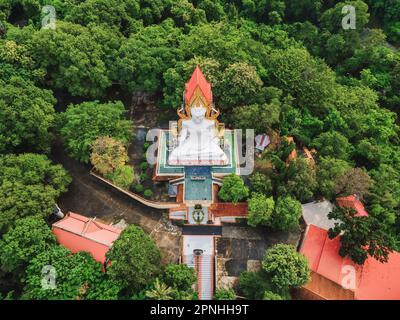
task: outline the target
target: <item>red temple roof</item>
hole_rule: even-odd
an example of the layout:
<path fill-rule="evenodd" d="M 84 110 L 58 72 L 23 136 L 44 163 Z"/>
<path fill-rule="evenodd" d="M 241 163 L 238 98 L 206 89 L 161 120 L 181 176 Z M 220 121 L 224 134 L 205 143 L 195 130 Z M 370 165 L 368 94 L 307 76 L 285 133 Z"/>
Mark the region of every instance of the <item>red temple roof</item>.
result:
<path fill-rule="evenodd" d="M 236 217 L 246 217 L 248 214 L 248 207 L 247 203 L 236 203 L 238 204 L 230 203 L 219 202 L 211 204 L 210 209 L 212 213 L 215 217 L 227 217 L 231 216 Z"/>
<path fill-rule="evenodd" d="M 85 251 L 91 253 L 94 259 L 102 263 L 105 261 L 105 255 L 114 242 L 119 236 L 122 231 L 121 229 L 105 224 L 96 220 L 96 218 L 89 218 L 75 213 L 69 212 L 63 219 L 53 224 L 52 227 L 53 232 L 56 236 L 58 242 L 63 246 L 69 249 L 73 252 Z"/>
<path fill-rule="evenodd" d="M 186 83 L 185 88 L 185 102 L 188 103 L 191 99 L 197 87 L 200 89 L 207 102 L 210 103 L 212 102 L 212 94 L 211 85 L 206 79 L 199 67 L 197 65 L 189 81 Z"/>
<path fill-rule="evenodd" d="M 355 209 L 358 213 L 354 216 L 368 216 L 368 214 L 364 207 L 362 203 L 356 195 L 351 195 L 349 196 L 336 198 L 336 201 L 340 207 L 351 208 Z"/>
<path fill-rule="evenodd" d="M 312 271 L 340 285 L 342 285 L 345 276 L 348 276 L 348 269 L 344 268 L 346 266 L 354 267 L 355 273 L 355 288 L 350 290 L 354 292 L 356 299 L 361 300 L 381 299 L 400 300 L 400 253 L 394 252 L 389 255 L 389 261 L 386 263 L 381 263 L 370 256 L 362 266 L 357 265 L 348 258 L 343 258 L 338 254 L 340 246 L 340 237 L 329 239 L 327 231 L 311 224 L 307 229 L 300 252 L 304 254 L 308 260 L 309 266 Z"/>

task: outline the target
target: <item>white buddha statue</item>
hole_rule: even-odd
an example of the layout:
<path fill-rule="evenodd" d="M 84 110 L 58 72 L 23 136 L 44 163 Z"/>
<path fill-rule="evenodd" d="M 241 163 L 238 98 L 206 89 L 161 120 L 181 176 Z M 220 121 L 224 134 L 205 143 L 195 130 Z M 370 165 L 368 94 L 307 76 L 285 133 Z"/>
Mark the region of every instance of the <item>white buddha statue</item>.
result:
<path fill-rule="evenodd" d="M 191 119 L 182 121 L 182 128 L 178 140 L 178 145 L 171 153 L 168 160 L 169 164 L 174 165 L 226 165 L 228 160 L 223 150 L 219 146 L 219 140 L 216 134 L 215 124 L 214 121 L 205 118 L 206 110 L 203 106 L 198 105 L 191 108 Z"/>

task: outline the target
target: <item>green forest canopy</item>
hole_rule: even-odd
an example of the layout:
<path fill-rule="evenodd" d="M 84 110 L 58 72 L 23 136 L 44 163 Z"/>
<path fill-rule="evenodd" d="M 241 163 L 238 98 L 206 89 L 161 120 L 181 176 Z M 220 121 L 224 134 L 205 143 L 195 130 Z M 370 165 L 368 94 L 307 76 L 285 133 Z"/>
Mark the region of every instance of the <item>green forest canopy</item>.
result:
<path fill-rule="evenodd" d="M 101 135 L 108 135 L 124 143 L 128 143 L 130 126 L 125 117 L 123 103 L 107 99 L 111 92 L 123 90 L 128 93 L 145 92 L 153 95 L 159 108 L 175 108 L 180 105 L 184 85 L 197 63 L 212 84 L 216 106 L 222 110 L 222 120 L 229 125 L 244 128 L 252 124 L 258 133 L 265 131 L 294 136 L 298 144 L 317 148 L 316 167 L 313 171 L 300 159 L 285 167 L 284 149 L 269 154 L 274 169 L 258 175 L 251 180 L 256 188 L 249 191 L 260 193 L 280 204 L 280 212 L 321 195 L 333 201 L 336 196 L 355 192 L 363 195 L 368 212 L 377 222 L 383 235 L 392 239 L 394 249 L 400 250 L 400 145 L 398 119 L 400 105 L 400 0 L 356 0 L 352 1 L 320 0 L 296 1 L 286 0 L 51 0 L 0 0 L 0 165 L 3 178 L 1 184 L 2 210 L 7 213 L 0 221 L 1 237 L 18 219 L 33 215 L 47 216 L 58 196 L 65 191 L 70 179 L 60 166 L 52 166 L 47 158 L 55 136 L 60 134 L 65 138 L 67 151 L 82 162 L 88 162 L 90 144 Z M 356 8 L 357 28 L 345 31 L 341 26 L 343 5 L 351 5 Z M 43 5 L 53 5 L 56 11 L 56 30 L 41 27 Z M 70 260 L 62 250 L 54 250 L 35 258 L 38 262 L 53 254 L 66 263 L 75 259 L 88 260 L 84 255 Z M 66 98 L 70 106 L 65 113 L 59 111 L 60 97 Z M 28 166 L 33 173 L 26 178 L 18 173 L 22 166 Z M 289 217 L 275 228 L 283 228 L 296 224 Z M 26 190 L 30 190 L 34 197 L 26 210 Z M 107 121 L 118 121 L 118 128 L 109 128 Z M 31 276 L 28 289 L 33 293 L 35 282 Z M 84 121 L 96 113 L 96 122 Z M 87 261 L 88 268 L 98 268 Z M 76 294 L 75 288 L 68 297 Z"/>

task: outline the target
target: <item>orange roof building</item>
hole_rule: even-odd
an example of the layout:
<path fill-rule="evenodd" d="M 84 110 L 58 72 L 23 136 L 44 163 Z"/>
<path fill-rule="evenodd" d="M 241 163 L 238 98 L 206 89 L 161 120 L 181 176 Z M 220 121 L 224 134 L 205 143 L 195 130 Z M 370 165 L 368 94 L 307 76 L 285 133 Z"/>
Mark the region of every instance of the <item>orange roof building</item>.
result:
<path fill-rule="evenodd" d="M 336 198 L 336 200 L 337 204 L 341 207 L 348 208 L 352 208 L 358 212 L 355 216 L 368 216 L 368 212 L 365 210 L 364 206 L 360 200 L 356 195 L 351 195 L 349 196 Z"/>
<path fill-rule="evenodd" d="M 293 144 L 292 143 L 296 146 L 295 147 L 288 156 L 287 161 L 286 159 L 286 163 L 288 163 L 293 160 L 297 158 L 296 143 L 295 145 L 294 138 L 290 136 L 285 138 L 289 144 Z"/>
<path fill-rule="evenodd" d="M 213 216 L 218 217 L 247 217 L 248 213 L 248 207 L 247 203 L 236 203 L 238 204 L 230 203 L 219 202 L 211 204 L 210 209 L 213 215 Z"/>
<path fill-rule="evenodd" d="M 121 229 L 105 224 L 96 220 L 96 218 L 89 218 L 75 213 L 69 212 L 63 219 L 57 222 L 52 225 L 52 230 L 60 244 L 75 253 L 81 251 L 85 251 L 91 253 L 94 259 L 99 262 L 104 263 L 106 259 L 105 256 L 112 244 L 119 236 L 122 231 Z"/>
<path fill-rule="evenodd" d="M 346 257 L 344 258 L 338 254 L 340 246 L 340 237 L 329 239 L 327 231 L 313 225 L 308 225 L 300 251 L 304 254 L 308 260 L 309 266 L 312 272 L 310 282 L 302 288 L 302 293 L 303 297 L 318 299 L 339 299 L 374 300 L 400 300 L 400 253 L 391 253 L 387 263 L 381 263 L 370 256 L 362 266 L 356 264 Z M 353 286 L 349 285 L 349 277 L 353 277 Z"/>
<path fill-rule="evenodd" d="M 212 101 L 212 94 L 211 85 L 206 79 L 204 75 L 200 69 L 197 65 L 190 79 L 186 84 L 185 87 L 185 91 L 184 95 L 185 99 L 185 103 L 189 103 L 193 97 L 194 93 L 198 87 L 203 96 L 206 100 L 209 105 Z"/>

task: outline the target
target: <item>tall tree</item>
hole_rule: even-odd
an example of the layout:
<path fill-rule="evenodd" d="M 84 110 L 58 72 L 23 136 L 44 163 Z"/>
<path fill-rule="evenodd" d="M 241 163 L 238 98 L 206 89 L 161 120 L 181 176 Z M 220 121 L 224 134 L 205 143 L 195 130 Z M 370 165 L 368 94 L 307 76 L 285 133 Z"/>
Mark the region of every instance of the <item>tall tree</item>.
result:
<path fill-rule="evenodd" d="M 131 91 L 140 91 L 141 90 L 154 92 L 162 90 L 162 76 L 165 71 L 179 61 L 181 54 L 178 45 L 179 40 L 181 37 L 181 30 L 175 27 L 172 20 L 168 19 L 158 25 L 153 25 L 145 28 L 141 28 L 137 33 L 133 34 L 122 44 L 115 62 L 115 66 L 119 81 Z"/>
<path fill-rule="evenodd" d="M 263 83 L 256 71 L 255 67 L 244 63 L 235 63 L 228 66 L 225 70 L 222 78 L 222 82 L 219 89 L 220 91 L 220 103 L 222 108 L 229 109 L 235 106 L 246 105 L 262 101 L 263 93 L 262 89 Z"/>
<path fill-rule="evenodd" d="M 110 259 L 111 263 L 108 269 L 109 276 L 131 293 L 135 293 L 144 288 L 150 280 L 160 272 L 161 252 L 152 239 L 139 227 L 130 224 L 122 233 L 118 239 L 114 242 L 113 246 L 107 254 L 107 258 Z"/>
<path fill-rule="evenodd" d="M 366 195 L 371 186 L 373 182 L 372 180 L 366 171 L 360 168 L 354 168 L 347 171 L 342 175 L 336 179 L 335 190 L 336 195 L 344 195 L 344 196 L 348 195 L 357 194 L 362 197 Z"/>
<path fill-rule="evenodd" d="M 128 159 L 127 152 L 125 146 L 121 142 L 114 139 L 110 137 L 100 137 L 93 141 L 91 148 L 92 150 L 90 157 L 91 162 L 95 169 L 104 175 L 110 173 L 114 171 L 118 168 L 124 165 Z"/>
<path fill-rule="evenodd" d="M 258 300 L 262 299 L 265 291 L 275 291 L 276 289 L 272 283 L 270 279 L 264 270 L 261 270 L 257 272 L 253 272 L 245 271 L 240 274 L 239 281 L 239 293 L 243 296 L 249 299 L 258 299 Z"/>
<path fill-rule="evenodd" d="M 28 48 L 32 52 L 32 56 L 38 66 L 47 70 L 48 77 L 47 82 L 56 88 L 67 90 L 71 95 L 78 96 L 85 96 L 93 98 L 101 97 L 105 93 L 105 89 L 109 87 L 111 83 L 105 64 L 105 53 L 101 44 L 97 42 L 93 35 L 93 31 L 80 25 L 70 23 L 61 21 L 57 21 L 57 26 L 55 30 L 47 29 L 42 29 L 32 34 L 27 43 Z"/>
<path fill-rule="evenodd" d="M 22 297 L 23 299 L 40 300 L 77 300 L 84 299 L 91 288 L 98 280 L 102 275 L 102 265 L 91 257 L 89 253 L 85 252 L 80 252 L 72 255 L 69 250 L 57 245 L 53 245 L 50 249 L 43 252 L 38 255 L 31 260 L 28 266 L 27 271 L 26 283 Z"/>
<path fill-rule="evenodd" d="M 269 132 L 273 126 L 279 123 L 280 109 L 280 103 L 278 99 L 273 99 L 270 103 L 260 104 L 262 105 L 256 104 L 248 105 L 237 107 L 233 109 L 233 121 L 235 125 L 235 128 L 248 129 L 254 129 L 256 133 L 260 133 Z"/>
<path fill-rule="evenodd" d="M 26 45 L 19 44 L 12 40 L 2 40 L 0 43 L 0 61 L 1 65 L 0 72 L 0 79 L 7 82 L 14 76 L 18 76 L 24 79 L 34 81 L 43 79 L 45 74 L 45 70 L 35 68 L 33 59 L 32 59 L 31 54 L 27 49 Z"/>
<path fill-rule="evenodd" d="M 261 193 L 271 197 L 272 194 L 272 182 L 270 178 L 267 175 L 260 172 L 255 172 L 250 176 L 251 188 L 251 192 Z"/>
<path fill-rule="evenodd" d="M 295 199 L 291 197 L 287 196 L 288 197 L 280 197 L 276 202 L 275 207 L 270 220 L 270 225 L 273 229 L 289 231 L 299 227 L 299 220 L 302 214 L 301 203 Z"/>
<path fill-rule="evenodd" d="M 284 173 L 286 184 L 280 184 L 278 187 L 278 194 L 282 194 L 288 193 L 292 195 L 300 201 L 306 201 L 310 199 L 313 195 L 315 191 L 317 182 L 316 181 L 316 175 L 315 170 L 309 163 L 306 159 L 302 158 L 298 158 L 293 161 L 290 161 L 289 165 Z"/>
<path fill-rule="evenodd" d="M 369 256 L 374 258 L 381 262 L 387 262 L 389 253 L 394 249 L 394 241 L 386 226 L 373 216 L 355 216 L 356 212 L 353 208 L 343 208 L 337 207 L 328 215 L 329 219 L 339 220 L 335 224 L 333 228 L 329 229 L 328 233 L 330 238 L 332 239 L 340 235 L 340 240 L 341 246 L 339 252 L 340 256 L 344 257 L 348 255 L 356 264 L 363 264 Z"/>
<path fill-rule="evenodd" d="M 325 132 L 321 134 L 313 141 L 312 145 L 318 149 L 318 154 L 321 156 L 327 156 L 334 157 L 340 159 L 347 160 L 351 155 L 351 146 L 347 138 L 338 132 L 333 131 L 329 132 Z"/>
<path fill-rule="evenodd" d="M 328 199 L 333 200 L 336 194 L 335 191 L 336 181 L 352 168 L 351 167 L 350 164 L 343 160 L 333 158 L 329 157 L 320 157 L 319 162 L 317 168 L 317 179 L 319 192 Z"/>
<path fill-rule="evenodd" d="M 0 233 L 6 232 L 19 218 L 28 216 L 37 215 L 45 217 L 52 213 L 56 200 L 62 193 L 66 191 L 71 179 L 61 165 L 53 165 L 44 155 L 32 154 L 23 154 L 21 155 L 7 155 L 0 158 L 0 213 Z"/>
<path fill-rule="evenodd" d="M 196 280 L 196 277 L 193 269 L 184 264 L 168 264 L 165 269 L 161 277 L 161 278 L 167 285 L 175 288 L 182 291 L 189 291 L 192 287 Z"/>
<path fill-rule="evenodd" d="M 240 176 L 233 174 L 231 174 L 223 178 L 223 183 L 218 195 L 222 200 L 228 202 L 230 201 L 236 203 L 243 200 L 247 197 L 249 193 L 249 189 L 244 183 Z"/>
<path fill-rule="evenodd" d="M 51 92 L 52 91 L 40 89 L 31 82 L 20 77 L 12 77 L 7 81 L 0 81 L 0 153 L 11 152 L 17 152 L 22 150 L 45 151 L 49 151 L 52 138 L 50 130 L 54 125 L 55 119 L 55 112 L 53 106 L 56 102 Z"/>
<path fill-rule="evenodd" d="M 206 16 L 204 10 L 194 6 L 192 2 L 187 0 L 178 0 L 171 3 L 171 7 L 170 11 L 176 25 L 183 27 L 187 25 L 193 25 L 206 22 Z"/>
<path fill-rule="evenodd" d="M 282 244 L 277 244 L 267 250 L 264 258 L 262 262 L 262 267 L 271 278 L 272 283 L 279 288 L 299 287 L 307 283 L 310 278 L 310 271 L 306 257 L 296 251 L 292 245 Z"/>
<path fill-rule="evenodd" d="M 123 104 L 119 102 L 100 103 L 96 101 L 82 103 L 78 105 L 70 105 L 61 117 L 63 125 L 60 131 L 66 142 L 66 147 L 73 157 L 85 163 L 89 162 L 91 146 L 94 140 L 101 136 L 110 136 L 126 145 L 131 138 L 132 134 L 130 121 L 123 119 L 125 110 Z"/>
<path fill-rule="evenodd" d="M 276 50 L 272 51 L 267 60 L 268 68 L 268 77 L 271 84 L 283 90 L 285 94 L 290 94 L 295 98 L 298 105 L 308 107 L 313 115 L 326 115 L 329 106 L 332 102 L 335 86 L 335 74 L 324 62 L 318 59 L 311 57 L 307 50 L 296 48 L 290 48 L 286 50 Z"/>
<path fill-rule="evenodd" d="M 7 232 L 0 241 L 0 263 L 3 270 L 13 273 L 20 277 L 22 277 L 29 262 L 35 257 L 41 253 L 48 250 L 51 246 L 55 245 L 55 237 L 52 233 L 49 227 L 40 216 L 33 216 L 17 220 L 14 227 Z"/>
<path fill-rule="evenodd" d="M 322 28 L 324 32 L 322 33 L 321 37 L 325 38 L 325 55 L 329 63 L 334 64 L 339 63 L 352 55 L 355 49 L 360 46 L 360 34 L 369 20 L 368 5 L 363 1 L 357 0 L 355 1 L 346 1 L 337 3 L 334 7 L 327 10 L 322 14 L 320 19 Z M 349 5 L 355 8 L 355 16 L 352 18 L 355 24 L 355 28 L 345 29 L 342 25 L 342 20 L 347 17 L 342 12 L 343 8 Z M 351 13 L 351 11 L 347 11 L 347 14 Z"/>
<path fill-rule="evenodd" d="M 125 33 L 129 33 L 129 31 L 133 31 L 134 22 L 134 18 L 139 18 L 140 5 L 138 1 L 134 1 L 124 0 L 120 1 L 112 0 L 89 0 L 70 5 L 63 20 L 86 26 L 90 24 L 103 25 L 119 30 Z"/>
<path fill-rule="evenodd" d="M 248 224 L 254 227 L 260 225 L 269 226 L 271 221 L 271 216 L 274 209 L 274 201 L 272 197 L 267 197 L 266 195 L 258 193 L 253 193 L 251 197 L 248 201 L 248 212 L 249 210 L 248 219 Z"/>

